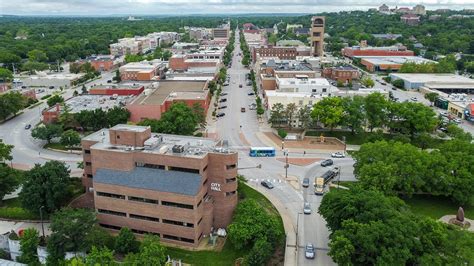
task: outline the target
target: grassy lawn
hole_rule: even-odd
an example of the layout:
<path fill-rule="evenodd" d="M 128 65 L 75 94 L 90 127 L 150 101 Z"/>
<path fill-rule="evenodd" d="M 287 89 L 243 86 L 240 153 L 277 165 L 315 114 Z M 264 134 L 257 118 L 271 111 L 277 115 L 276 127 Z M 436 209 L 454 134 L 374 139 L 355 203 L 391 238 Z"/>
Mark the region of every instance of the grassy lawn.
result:
<path fill-rule="evenodd" d="M 167 247 L 167 253 L 174 259 L 181 259 L 183 262 L 195 265 L 223 265 L 221 266 L 230 265 L 235 265 L 235 260 L 245 256 L 248 252 L 248 250 L 237 251 L 228 240 L 226 242 L 221 252 L 211 251 L 190 251 L 172 247 Z M 261 194 L 243 182 L 239 181 L 239 186 L 238 191 L 240 200 L 251 199 L 255 200 L 271 214 L 279 217 L 280 223 L 280 230 L 284 231 L 283 223 L 276 208 L 272 205 L 270 201 Z M 283 242 L 278 254 L 282 256 L 281 251 L 285 247 Z M 269 263 L 273 265 L 275 264 Z"/>
<path fill-rule="evenodd" d="M 419 195 L 415 195 L 411 198 L 402 198 L 411 208 L 415 214 L 425 215 L 437 219 L 441 218 L 442 216 L 450 214 L 455 215 L 459 207 L 459 205 L 452 202 L 447 198 L 440 196 Z M 474 206 L 464 206 L 465 216 L 470 219 L 474 219 Z"/>

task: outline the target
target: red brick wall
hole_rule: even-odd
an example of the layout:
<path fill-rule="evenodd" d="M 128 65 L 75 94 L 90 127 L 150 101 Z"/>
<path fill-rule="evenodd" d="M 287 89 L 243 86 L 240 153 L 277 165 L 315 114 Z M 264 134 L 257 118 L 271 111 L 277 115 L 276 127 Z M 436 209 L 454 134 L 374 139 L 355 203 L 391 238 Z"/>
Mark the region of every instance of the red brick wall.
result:
<path fill-rule="evenodd" d="M 155 119 L 160 119 L 161 115 L 161 109 L 160 105 L 144 105 L 134 104 L 130 104 L 125 107 L 130 111 L 131 115 L 129 120 L 135 123 L 139 122 L 144 119 L 146 118 Z"/>
<path fill-rule="evenodd" d="M 144 90 L 144 89 L 143 85 L 142 87 L 135 89 L 122 89 L 102 88 L 92 88 L 89 90 L 89 94 L 96 95 L 113 95 L 115 94 L 124 96 L 131 95 L 137 95 L 141 94 Z"/>
<path fill-rule="evenodd" d="M 376 50 L 354 50 L 350 48 L 344 48 L 343 50 L 343 54 L 348 57 L 361 56 L 414 56 L 414 52 L 409 50 L 405 51 L 396 51 Z"/>
<path fill-rule="evenodd" d="M 97 71 L 110 71 L 114 66 L 113 61 L 111 60 L 100 60 L 98 61 L 92 61 L 90 62 L 92 66 Z"/>
<path fill-rule="evenodd" d="M 176 71 L 177 70 L 187 70 L 187 65 L 184 61 L 185 58 L 183 57 L 171 57 L 169 60 L 169 68 Z"/>

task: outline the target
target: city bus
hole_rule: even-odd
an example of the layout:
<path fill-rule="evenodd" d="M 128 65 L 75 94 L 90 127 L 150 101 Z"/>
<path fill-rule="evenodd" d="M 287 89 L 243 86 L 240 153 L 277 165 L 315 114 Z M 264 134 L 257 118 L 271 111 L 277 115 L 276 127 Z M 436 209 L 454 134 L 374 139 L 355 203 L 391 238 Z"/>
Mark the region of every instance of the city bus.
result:
<path fill-rule="evenodd" d="M 251 147 L 250 149 L 249 156 L 254 157 L 273 157 L 276 155 L 274 147 Z"/>

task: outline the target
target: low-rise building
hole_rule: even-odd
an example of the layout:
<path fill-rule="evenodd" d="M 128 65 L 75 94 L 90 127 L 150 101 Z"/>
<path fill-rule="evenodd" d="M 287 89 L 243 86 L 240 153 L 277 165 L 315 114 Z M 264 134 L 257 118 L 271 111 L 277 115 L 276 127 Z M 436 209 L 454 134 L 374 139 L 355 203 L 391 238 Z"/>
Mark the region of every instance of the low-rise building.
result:
<path fill-rule="evenodd" d="M 260 67 L 258 67 L 256 73 L 260 87 L 264 90 L 274 90 L 277 88 L 276 79 L 277 76 L 281 78 L 293 78 L 299 75 L 304 75 L 310 78 L 315 78 L 318 76 L 316 71 L 312 68 L 310 64 L 304 62 L 291 60 L 281 60 L 271 58 L 273 59 L 264 59 L 260 60 L 255 64 Z"/>
<path fill-rule="evenodd" d="M 257 56 L 264 57 L 270 57 L 277 58 L 283 60 L 295 60 L 298 54 L 297 53 L 296 47 L 277 46 L 273 46 L 269 45 L 270 46 L 253 47 L 252 50 L 252 58 L 253 62 L 256 62 L 257 58 Z"/>
<path fill-rule="evenodd" d="M 64 105 L 58 104 L 43 111 L 41 116 L 43 117 L 42 122 L 45 124 L 56 122 L 61 114 L 65 110 L 64 106 L 68 107 L 70 114 L 79 113 L 84 110 L 92 111 L 96 109 L 101 109 L 106 111 L 115 107 L 123 107 L 130 101 L 135 97 L 133 96 L 120 96 L 98 95 L 79 95 L 65 100 Z"/>
<path fill-rule="evenodd" d="M 405 14 L 400 17 L 400 18 L 402 22 L 408 25 L 413 26 L 418 25 L 420 22 L 420 16 L 413 14 Z"/>
<path fill-rule="evenodd" d="M 216 28 L 212 29 L 212 35 L 214 39 L 228 39 L 230 36 L 230 29 L 228 28 Z"/>
<path fill-rule="evenodd" d="M 348 47 L 342 49 L 342 54 L 347 57 L 353 58 L 373 56 L 386 56 L 384 57 L 393 56 L 415 56 L 414 52 L 409 50 L 405 46 L 399 45 L 383 47 L 362 47 L 358 46 Z"/>
<path fill-rule="evenodd" d="M 361 64 L 364 65 L 369 72 L 384 71 L 390 70 L 391 71 L 395 71 L 399 70 L 404 63 L 426 64 L 427 63 L 437 63 L 431 60 L 420 57 L 414 56 L 396 56 L 384 57 L 374 56 L 372 57 L 361 57 Z"/>
<path fill-rule="evenodd" d="M 30 87 L 48 87 L 53 86 L 56 88 L 64 87 L 62 88 L 68 88 L 75 85 L 78 80 L 85 75 L 84 73 L 72 74 L 48 74 L 40 73 L 36 75 L 20 76 L 15 76 L 15 78 L 21 80 L 22 85 Z"/>
<path fill-rule="evenodd" d="M 143 92 L 145 88 L 143 85 L 135 84 L 115 84 L 111 85 L 102 85 L 94 86 L 89 89 L 89 94 L 92 95 L 118 95 L 122 96 L 133 95 L 137 96 Z"/>
<path fill-rule="evenodd" d="M 97 56 L 92 56 L 86 59 L 89 61 L 96 71 L 109 71 L 113 69 L 113 68 L 117 66 L 118 62 L 113 55 L 95 55 Z"/>
<path fill-rule="evenodd" d="M 400 79 L 404 81 L 404 89 L 422 89 L 424 86 L 426 89 L 435 90 L 447 93 L 466 93 L 470 94 L 474 93 L 474 80 L 466 77 L 454 74 L 432 74 L 410 73 L 391 73 L 390 76 L 392 80 L 396 80 Z"/>
<path fill-rule="evenodd" d="M 324 68 L 322 74 L 325 78 L 327 78 L 345 83 L 347 83 L 351 82 L 360 78 L 360 74 L 359 70 L 353 67 L 349 66 L 341 66 L 337 67 L 332 67 Z"/>
<path fill-rule="evenodd" d="M 163 80 L 154 85 L 152 88 L 146 89 L 142 94 L 126 105 L 126 108 L 131 112 L 130 121 L 137 122 L 147 118 L 152 119 L 160 119 L 162 113 L 167 111 L 173 102 L 183 102 L 192 107 L 195 103 L 199 103 L 206 113 L 209 107 L 210 97 L 207 81 L 173 81 Z"/>
<path fill-rule="evenodd" d="M 163 61 L 157 60 L 151 60 L 153 61 L 132 62 L 120 67 L 119 70 L 122 80 L 125 81 L 129 80 L 132 81 L 146 81 L 159 80 L 163 78 L 167 64 L 168 63 Z"/>
<path fill-rule="evenodd" d="M 233 213 L 238 201 L 237 178 L 238 153 L 225 148 L 219 143 L 210 139 L 153 133 L 149 127 L 126 125 L 117 125 L 109 129 L 103 129 L 82 139 L 84 167 L 83 183 L 89 193 L 93 193 L 94 207 L 99 225 L 115 233 L 123 227 L 129 227 L 136 235 L 151 234 L 158 235 L 163 242 L 182 246 L 197 247 L 204 237 L 212 233 L 212 229 L 225 228 L 231 223 Z"/>

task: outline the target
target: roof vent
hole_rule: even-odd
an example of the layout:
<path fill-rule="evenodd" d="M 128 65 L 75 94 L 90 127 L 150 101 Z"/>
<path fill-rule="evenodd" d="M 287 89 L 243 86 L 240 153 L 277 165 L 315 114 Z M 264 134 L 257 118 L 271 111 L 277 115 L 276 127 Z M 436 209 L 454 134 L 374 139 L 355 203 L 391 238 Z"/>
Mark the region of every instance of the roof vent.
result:
<path fill-rule="evenodd" d="M 174 145 L 172 148 L 173 153 L 183 153 L 184 151 L 184 146 L 182 145 Z"/>

